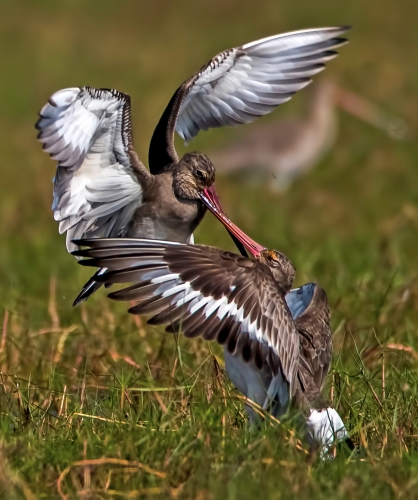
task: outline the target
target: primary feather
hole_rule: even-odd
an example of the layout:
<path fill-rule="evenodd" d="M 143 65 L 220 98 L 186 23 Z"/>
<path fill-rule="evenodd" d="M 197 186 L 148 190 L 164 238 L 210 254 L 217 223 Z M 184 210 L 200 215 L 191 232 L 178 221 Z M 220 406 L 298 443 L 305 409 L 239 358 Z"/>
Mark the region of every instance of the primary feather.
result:
<path fill-rule="evenodd" d="M 142 203 L 143 187 L 139 182 L 138 173 L 145 175 L 147 171 L 137 158 L 133 150 L 130 114 L 130 97 L 115 90 L 100 90 L 89 87 L 62 89 L 52 95 L 48 102 L 40 112 L 40 117 L 36 125 L 39 131 L 38 137 L 45 151 L 58 162 L 54 183 L 52 208 L 55 220 L 59 221 L 59 233 L 67 232 L 67 251 L 77 248 L 70 241 L 75 238 L 97 236 L 102 237 L 119 236 L 138 206 Z"/>

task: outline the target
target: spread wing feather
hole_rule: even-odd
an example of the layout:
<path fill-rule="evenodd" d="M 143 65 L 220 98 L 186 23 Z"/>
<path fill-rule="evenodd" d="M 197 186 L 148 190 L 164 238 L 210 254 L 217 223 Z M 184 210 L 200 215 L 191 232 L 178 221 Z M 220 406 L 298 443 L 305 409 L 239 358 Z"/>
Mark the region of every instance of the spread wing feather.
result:
<path fill-rule="evenodd" d="M 130 97 L 116 90 L 98 89 L 89 87 L 63 89 L 53 94 L 46 105 L 42 108 L 36 127 L 39 131 L 38 138 L 43 143 L 43 148 L 58 164 L 54 180 L 53 203 L 52 208 L 55 220 L 59 221 L 59 233 L 67 232 L 67 248 L 69 252 L 76 248 L 70 241 L 75 238 L 100 236 L 105 237 L 119 236 L 135 211 L 142 201 L 143 188 L 150 174 L 139 160 L 133 147 L 130 111 Z"/>
<path fill-rule="evenodd" d="M 148 323 L 155 324 L 168 324 L 168 331 L 182 330 L 186 336 L 193 337 L 198 336 L 224 344 L 232 351 L 242 348 L 243 358 L 247 361 L 254 359 L 257 365 L 268 364 L 276 374 L 280 367 L 291 386 L 298 372 L 299 352 L 299 335 L 285 301 L 267 266 L 243 257 L 210 247 L 139 239 L 127 239 L 119 238 L 104 240 L 80 240 L 74 243 L 90 248 L 74 252 L 76 256 L 90 258 L 79 262 L 84 265 L 107 268 L 97 279 L 108 284 L 117 283 L 135 283 L 131 286 L 114 292 L 108 296 L 116 300 L 133 300 L 138 303 L 129 310 L 134 314 L 147 314 L 152 316 Z"/>
<path fill-rule="evenodd" d="M 175 129 L 185 141 L 190 141 L 201 130 L 228 125 L 232 126 L 254 121 L 257 117 L 267 114 L 277 106 L 289 100 L 295 92 L 303 88 L 311 82 L 311 77 L 324 69 L 325 63 L 337 55 L 336 49 L 347 41 L 340 37 L 347 31 L 348 27 L 335 27 L 305 30 L 277 35 L 252 42 L 223 52 L 217 55 L 192 78 L 185 82 L 179 90 L 183 97 L 179 97 L 180 105 L 172 111 L 178 114 Z"/>

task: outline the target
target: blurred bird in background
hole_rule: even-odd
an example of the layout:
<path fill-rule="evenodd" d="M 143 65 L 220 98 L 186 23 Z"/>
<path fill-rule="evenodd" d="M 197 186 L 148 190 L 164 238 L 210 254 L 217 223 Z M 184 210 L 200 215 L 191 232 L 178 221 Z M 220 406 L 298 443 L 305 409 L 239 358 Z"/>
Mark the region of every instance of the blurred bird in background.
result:
<path fill-rule="evenodd" d="M 251 130 L 241 133 L 238 138 L 225 147 L 211 152 L 210 157 L 216 166 L 219 174 L 237 177 L 241 180 L 267 183 L 272 190 L 285 190 L 293 180 L 307 172 L 323 159 L 334 143 L 338 135 L 338 109 L 342 109 L 352 115 L 381 130 L 394 140 L 406 140 L 410 138 L 410 133 L 404 121 L 385 112 L 366 99 L 340 86 L 336 81 L 329 78 L 324 78 L 313 85 L 306 111 L 302 116 L 286 116 L 262 125 L 258 125 Z"/>

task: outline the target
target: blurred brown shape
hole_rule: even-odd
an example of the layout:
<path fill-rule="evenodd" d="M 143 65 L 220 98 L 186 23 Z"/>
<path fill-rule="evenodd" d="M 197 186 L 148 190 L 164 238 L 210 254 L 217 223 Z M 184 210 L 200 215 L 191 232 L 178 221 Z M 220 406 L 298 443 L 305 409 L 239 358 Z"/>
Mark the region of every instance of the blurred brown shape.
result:
<path fill-rule="evenodd" d="M 315 166 L 326 154 L 335 142 L 338 132 L 337 108 L 340 108 L 356 117 L 385 132 L 394 140 L 407 140 L 410 135 L 408 128 L 403 121 L 384 112 L 366 99 L 341 87 L 333 80 L 325 78 L 313 85 L 305 114 L 301 116 L 291 116 L 278 119 L 260 126 L 244 134 L 223 149 L 213 152 L 210 156 L 219 173 L 267 181 L 272 189 L 285 190 L 291 182 Z"/>

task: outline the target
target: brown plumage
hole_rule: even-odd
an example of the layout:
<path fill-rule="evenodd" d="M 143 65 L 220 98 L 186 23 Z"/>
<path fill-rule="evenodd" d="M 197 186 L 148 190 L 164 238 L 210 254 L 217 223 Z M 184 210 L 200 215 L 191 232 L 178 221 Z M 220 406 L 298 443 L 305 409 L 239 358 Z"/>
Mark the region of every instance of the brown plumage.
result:
<path fill-rule="evenodd" d="M 326 406 L 326 402 L 321 393 L 331 365 L 332 355 L 332 333 L 330 323 L 330 316 L 327 298 L 325 291 L 317 285 L 312 283 L 304 286 L 314 288 L 308 292 L 313 296 L 306 308 L 300 315 L 295 318 L 295 325 L 300 336 L 300 356 L 304 359 L 305 363 L 301 363 L 298 377 L 301 390 L 296 393 L 294 401 L 297 408 L 320 408 Z M 292 311 L 290 295 L 288 296 L 288 305 Z"/>
<path fill-rule="evenodd" d="M 169 164 L 157 175 L 152 175 L 146 170 L 147 175 L 142 203 L 135 211 L 131 219 L 126 226 L 121 236 L 128 237 L 140 236 L 155 239 L 167 239 L 173 241 L 188 242 L 196 228 L 202 220 L 206 210 L 205 206 L 201 203 L 199 194 L 204 188 L 212 185 L 215 180 L 215 169 L 209 158 L 200 153 L 186 153 L 178 163 Z"/>
<path fill-rule="evenodd" d="M 314 381 L 318 389 L 322 390 L 327 375 L 330 367 L 332 355 L 332 334 L 330 324 L 330 316 L 327 298 L 325 291 L 315 284 L 312 300 L 309 305 L 300 316 L 296 318 L 295 323 L 300 334 L 300 348 L 301 356 L 308 360 L 311 367 Z"/>
<path fill-rule="evenodd" d="M 225 360 L 226 370 L 232 382 L 245 396 L 276 416 L 282 415 L 290 404 L 303 412 L 305 416 L 306 437 L 310 444 L 321 447 L 321 456 L 325 456 L 326 452 L 333 443 L 344 440 L 352 450 L 354 446 L 350 439 L 342 419 L 334 408 L 330 407 L 320 393 L 330 366 L 332 351 L 332 344 L 329 309 L 325 292 L 313 282 L 293 290 L 289 290 L 293 283 L 295 271 L 289 260 L 280 253 L 282 275 L 281 282 L 286 282 L 286 289 L 280 289 L 285 295 L 286 304 L 292 317 L 294 326 L 298 333 L 298 345 L 299 343 L 297 381 L 288 390 L 280 371 L 276 374 L 271 371 L 268 364 L 264 364 L 260 367 L 253 363 L 246 363 L 240 353 L 229 353 L 225 350 Z M 225 216 L 214 188 L 210 187 L 203 192 L 202 199 L 212 212 L 244 246 L 258 262 L 265 254 L 270 252 L 250 238 L 238 228 Z M 246 407 L 252 422 L 259 420 L 252 408 Z M 271 269 L 274 259 L 264 263 Z"/>
<path fill-rule="evenodd" d="M 253 256 L 255 260 L 211 247 L 141 239 L 78 240 L 74 243 L 88 248 L 75 252 L 76 256 L 88 258 L 79 262 L 84 265 L 107 268 L 97 279 L 109 285 L 116 283 L 134 283 L 130 287 L 110 293 L 109 297 L 116 300 L 132 300 L 137 303 L 128 312 L 152 316 L 147 322 L 154 325 L 168 324 L 167 331 L 174 332 L 182 330 L 187 337 L 201 336 L 206 340 L 215 340 L 224 347 L 226 370 L 232 382 L 245 396 L 276 416 L 283 414 L 290 404 L 305 412 L 307 433 L 313 440 L 327 446 L 336 439 L 345 439 L 348 434 L 337 412 L 328 406 L 321 396 L 321 390 L 330 365 L 332 346 L 328 304 L 325 292 L 313 283 L 290 291 L 295 275 L 295 268 L 289 259 L 278 251 L 265 249 L 249 238 L 224 216 L 213 188 L 205 191 L 202 198 L 208 206 Z M 257 420 L 256 415 L 249 406 L 248 412 L 252 423 Z"/>
<path fill-rule="evenodd" d="M 282 271 L 294 268 L 288 259 L 278 252 L 266 251 L 256 261 L 211 247 L 199 245 L 186 245 L 170 242 L 124 238 L 102 240 L 98 239 L 76 241 L 80 245 L 88 245 L 88 249 L 73 252 L 78 257 L 90 257 L 79 262 L 83 265 L 107 268 L 97 279 L 106 284 L 134 282 L 133 286 L 111 293 L 109 297 L 116 300 L 132 300 L 138 303 L 128 311 L 134 314 L 144 314 L 152 316 L 148 323 L 155 325 L 168 324 L 167 331 L 172 332 L 182 330 L 187 337 L 201 336 L 207 340 L 214 340 L 223 345 L 232 354 L 238 353 L 247 362 L 253 362 L 261 370 L 265 364 L 275 376 L 280 371 L 289 385 L 293 388 L 298 370 L 299 348 L 299 337 L 284 297 L 289 288 L 288 273 Z"/>
<path fill-rule="evenodd" d="M 74 252 L 76 256 L 88 258 L 79 262 L 83 265 L 105 268 L 105 272 L 97 277 L 101 284 L 134 283 L 129 287 L 110 293 L 109 297 L 115 300 L 133 301 L 137 304 L 129 309 L 129 313 L 152 316 L 147 323 L 154 325 L 165 324 L 168 332 L 182 331 L 186 337 L 193 338 L 199 336 L 208 341 L 215 341 L 224 346 L 227 371 L 233 383 L 248 397 L 278 416 L 286 410 L 289 401 L 300 410 L 327 407 L 320 394 L 331 361 L 332 345 L 328 306 L 325 292 L 314 283 L 290 291 L 296 273 L 291 261 L 280 252 L 262 249 L 254 260 L 211 247 L 153 240 L 120 238 L 80 240 L 75 243 L 89 248 Z M 244 237 L 241 241 L 252 252 L 255 242 L 250 246 Z"/>
<path fill-rule="evenodd" d="M 328 304 L 325 292 L 313 283 L 291 291 L 295 276 L 295 269 L 291 261 L 280 252 L 266 249 L 249 238 L 224 215 L 215 191 L 213 187 L 203 190 L 202 199 L 209 208 L 256 259 L 256 261 L 211 247 L 196 245 L 182 245 L 171 242 L 139 239 L 79 240 L 77 244 L 88 245 L 89 249 L 73 252 L 78 257 L 91 257 L 80 264 L 107 269 L 96 279 L 101 283 L 111 284 L 133 282 L 132 286 L 109 294 L 114 300 L 132 300 L 138 303 L 128 311 L 134 314 L 151 315 L 150 324 L 168 324 L 167 330 L 172 332 L 182 330 L 187 337 L 201 336 L 207 340 L 215 340 L 224 346 L 229 355 L 253 365 L 254 370 L 262 371 L 266 380 L 282 375 L 290 387 L 290 396 L 299 408 L 308 407 L 310 402 L 317 401 L 330 365 L 332 346 Z M 281 412 L 285 409 L 282 400 L 279 405 Z"/>
<path fill-rule="evenodd" d="M 291 291 L 295 276 L 295 268 L 288 258 L 276 251 L 270 251 L 253 240 L 244 233 L 226 217 L 216 193 L 215 189 L 212 187 L 205 190 L 202 195 L 202 199 L 211 211 L 252 255 L 256 260 L 262 262 L 271 268 L 274 263 L 274 259 L 265 260 L 264 255 L 269 254 L 279 254 L 282 262 L 281 270 L 282 274 L 280 279 L 281 283 L 286 283 L 286 287 L 281 289 L 299 335 L 299 361 L 298 384 L 294 385 L 293 404 L 300 409 L 309 408 L 315 403 L 320 406 L 326 403 L 321 396 L 321 391 L 330 367 L 332 352 L 332 341 L 329 308 L 325 291 L 313 282 Z M 264 373 L 263 380 L 269 380 L 268 374 Z M 272 373 L 270 382 L 275 377 Z"/>

